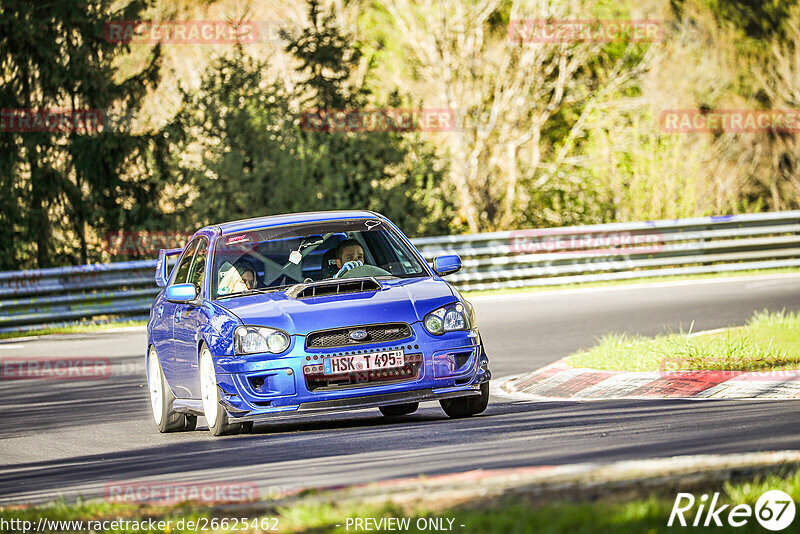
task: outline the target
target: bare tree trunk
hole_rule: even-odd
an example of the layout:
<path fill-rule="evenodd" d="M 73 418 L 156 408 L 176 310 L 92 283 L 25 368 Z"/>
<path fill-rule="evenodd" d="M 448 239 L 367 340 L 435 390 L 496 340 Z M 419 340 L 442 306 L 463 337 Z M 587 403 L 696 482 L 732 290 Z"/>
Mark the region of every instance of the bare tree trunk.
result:
<path fill-rule="evenodd" d="M 591 97 L 585 92 L 584 67 L 595 59 L 599 44 L 590 42 L 522 42 L 509 36 L 508 28 L 499 31 L 488 24 L 489 17 L 500 7 L 500 0 L 382 0 L 383 4 L 391 16 L 422 80 L 421 90 L 433 91 L 434 99 L 425 99 L 428 106 L 445 105 L 459 117 L 481 116 L 480 124 L 460 124 L 457 133 L 441 133 L 442 146 L 449 151 L 453 163 L 448 180 L 456 189 L 459 215 L 471 232 L 501 228 L 512 224 L 519 209 L 518 194 L 522 183 L 530 180 L 542 161 L 541 130 L 548 120 L 567 106 L 579 104 Z M 516 20 L 573 17 L 580 13 L 580 0 L 513 0 L 510 10 L 512 25 Z M 519 160 L 523 147 L 536 145 L 523 160 Z"/>

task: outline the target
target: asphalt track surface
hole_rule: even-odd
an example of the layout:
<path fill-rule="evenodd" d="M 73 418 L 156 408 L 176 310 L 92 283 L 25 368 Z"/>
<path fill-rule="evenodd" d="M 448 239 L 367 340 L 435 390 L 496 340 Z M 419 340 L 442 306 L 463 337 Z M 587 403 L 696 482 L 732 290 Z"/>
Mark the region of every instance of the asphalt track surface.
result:
<path fill-rule="evenodd" d="M 127 331 L 51 337 L 0 343 L 0 357 L 108 357 L 112 361 L 113 377 L 103 380 L 0 380 L 0 503 L 45 501 L 57 497 L 103 497 L 105 485 L 125 481 L 257 482 L 260 495 L 302 488 L 361 483 L 403 477 L 461 472 L 466 470 L 609 461 L 694 454 L 800 449 L 800 401 L 662 400 L 626 400 L 583 402 L 525 402 L 494 396 L 486 413 L 467 420 L 449 420 L 436 403 L 424 403 L 416 414 L 394 419 L 384 419 L 376 409 L 257 424 L 253 434 L 214 438 L 203 428 L 189 433 L 159 434 L 151 418 L 144 374 L 144 334 L 140 331 Z M 743 324 L 756 310 L 800 310 L 800 274 L 477 297 L 473 299 L 495 379 L 534 370 L 593 342 L 607 332 L 624 332 L 648 335 L 691 328 L 696 331 Z"/>

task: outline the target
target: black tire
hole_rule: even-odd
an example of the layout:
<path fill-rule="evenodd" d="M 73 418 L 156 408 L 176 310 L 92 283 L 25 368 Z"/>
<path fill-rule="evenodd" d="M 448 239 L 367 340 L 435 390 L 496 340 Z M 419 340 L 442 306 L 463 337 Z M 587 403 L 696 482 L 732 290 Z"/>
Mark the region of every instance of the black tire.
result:
<path fill-rule="evenodd" d="M 202 395 L 204 413 L 209 430 L 213 436 L 231 435 L 241 433 L 243 429 L 243 423 L 231 423 L 227 412 L 220 402 L 219 390 L 217 386 L 209 349 L 205 345 L 201 345 L 200 352 L 201 391 Z M 208 358 L 211 366 L 208 376 L 213 377 L 213 384 L 206 384 L 204 377 L 206 360 Z M 207 391 L 211 397 L 207 407 L 205 397 Z M 207 410 L 212 410 L 212 412 L 207 412 Z"/>
<path fill-rule="evenodd" d="M 195 415 L 185 415 L 186 423 L 184 429 L 186 431 L 192 431 L 196 429 L 197 421 L 197 416 Z"/>
<path fill-rule="evenodd" d="M 230 423 L 226 410 L 219 403 L 216 408 L 217 412 L 214 425 L 208 424 L 208 418 L 206 418 L 209 431 L 210 431 L 213 436 L 234 435 L 243 432 L 243 423 Z"/>
<path fill-rule="evenodd" d="M 388 417 L 392 417 L 406 415 L 410 414 L 416 411 L 419 406 L 419 402 L 414 403 L 400 404 L 396 405 L 382 406 L 378 408 L 384 416 Z"/>
<path fill-rule="evenodd" d="M 209 428 L 213 436 L 217 437 L 218 436 L 235 435 L 243 433 L 243 427 L 241 423 L 229 423 L 221 427 Z"/>
<path fill-rule="evenodd" d="M 463 418 L 473 416 L 482 413 L 487 408 L 489 400 L 489 383 L 488 381 L 481 384 L 481 396 L 462 397 L 451 399 L 441 400 L 440 404 L 445 413 L 451 418 Z"/>
<path fill-rule="evenodd" d="M 151 406 L 156 424 L 160 432 L 163 433 L 194 430 L 196 423 L 196 416 L 191 415 L 187 415 L 174 411 L 173 406 L 175 398 L 164 376 L 162 368 L 156 352 L 154 348 L 150 347 L 146 361 L 148 389 L 151 394 Z M 156 410 L 155 401 L 152 397 L 153 388 L 151 386 L 153 380 L 157 380 L 160 387 L 160 413 Z"/>

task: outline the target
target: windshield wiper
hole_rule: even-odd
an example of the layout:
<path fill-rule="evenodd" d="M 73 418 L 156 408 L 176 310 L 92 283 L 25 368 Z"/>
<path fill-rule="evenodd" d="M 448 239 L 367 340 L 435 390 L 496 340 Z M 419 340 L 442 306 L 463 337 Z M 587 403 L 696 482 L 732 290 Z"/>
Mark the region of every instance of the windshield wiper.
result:
<path fill-rule="evenodd" d="M 216 298 L 219 300 L 234 297 L 245 296 L 255 294 L 267 293 L 282 290 L 285 286 L 273 288 L 255 288 L 235 293 L 221 295 Z"/>

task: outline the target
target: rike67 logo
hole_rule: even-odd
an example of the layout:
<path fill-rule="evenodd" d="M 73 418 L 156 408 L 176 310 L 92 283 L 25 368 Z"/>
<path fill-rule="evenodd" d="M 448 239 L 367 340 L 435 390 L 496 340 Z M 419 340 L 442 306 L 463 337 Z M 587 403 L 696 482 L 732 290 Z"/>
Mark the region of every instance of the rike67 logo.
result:
<path fill-rule="evenodd" d="M 771 531 L 782 531 L 791 525 L 795 517 L 796 510 L 794 500 L 786 493 L 779 490 L 770 490 L 761 495 L 753 508 L 747 504 L 741 504 L 733 506 L 730 504 L 718 505 L 720 493 L 714 493 L 710 501 L 708 494 L 703 494 L 698 501 L 691 493 L 678 493 L 668 521 L 667 526 L 698 527 L 721 527 L 726 523 L 733 527 L 741 527 L 746 525 L 754 518 L 764 528 Z"/>

